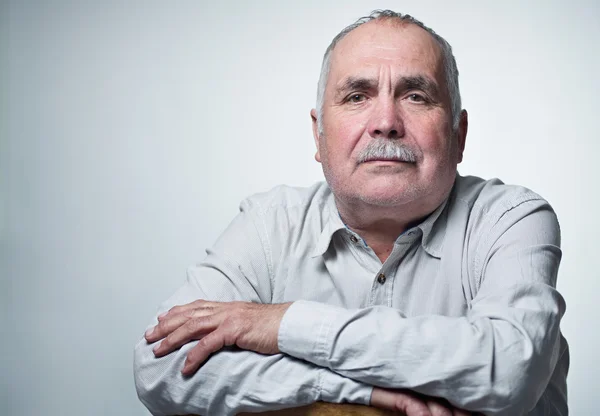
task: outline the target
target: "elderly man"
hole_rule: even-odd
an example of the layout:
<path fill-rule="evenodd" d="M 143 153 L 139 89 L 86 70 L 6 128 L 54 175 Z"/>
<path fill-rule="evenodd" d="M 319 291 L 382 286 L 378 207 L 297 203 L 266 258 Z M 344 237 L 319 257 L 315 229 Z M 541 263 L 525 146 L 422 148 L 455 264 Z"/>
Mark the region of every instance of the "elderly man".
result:
<path fill-rule="evenodd" d="M 555 287 L 561 254 L 559 228 L 555 214 L 545 199 L 524 188 L 457 174 L 467 135 L 467 112 L 461 109 L 457 68 L 449 43 L 411 16 L 380 10 L 341 31 L 325 53 L 318 89 L 317 108 L 311 111 L 317 161 L 322 164 L 326 181 L 305 189 L 282 187 L 243 200 L 240 212 L 199 265 L 189 269 L 187 283 L 160 307 L 160 314 L 135 348 L 135 379 L 140 398 L 153 414 L 228 415 L 294 407 L 321 401 L 358 403 L 401 411 L 409 415 L 430 414 L 567 415 L 566 378 L 568 367 L 568 347 L 558 327 L 566 305 Z"/>

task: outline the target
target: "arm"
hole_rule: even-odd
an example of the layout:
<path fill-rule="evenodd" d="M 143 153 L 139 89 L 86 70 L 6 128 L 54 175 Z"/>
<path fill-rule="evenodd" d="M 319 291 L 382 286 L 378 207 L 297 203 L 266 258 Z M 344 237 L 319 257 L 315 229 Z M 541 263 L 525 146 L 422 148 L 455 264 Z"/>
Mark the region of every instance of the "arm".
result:
<path fill-rule="evenodd" d="M 136 388 L 140 399 L 154 415 L 192 414 L 209 415 L 230 415 L 242 411 L 272 410 L 312 403 L 319 400 L 335 402 L 346 401 L 367 404 L 371 393 L 370 387 L 343 377 L 326 369 L 320 368 L 310 363 L 280 354 L 268 356 L 249 351 L 225 349 L 215 354 L 190 378 L 182 375 L 186 354 L 196 343 L 190 343 L 170 354 L 156 359 L 152 350 L 154 345 L 143 339 L 136 345 L 134 367 Z M 187 284 L 163 306 L 187 302 L 203 295 L 193 290 L 189 279 Z"/>
<path fill-rule="evenodd" d="M 211 356 L 193 376 L 187 377 L 182 375 L 186 354 L 197 342 L 192 342 L 165 356 L 156 359 L 152 350 L 156 343 L 147 343 L 143 337 L 135 347 L 134 358 L 135 383 L 140 399 L 154 415 L 192 414 L 215 415 L 228 415 L 243 411 L 272 410 L 302 405 L 317 401 L 369 403 L 372 387 L 343 377 L 329 370 L 298 359 L 280 354 L 267 356 L 248 351 L 225 349 Z M 260 236 L 249 213 L 245 212 L 249 207 L 243 203 L 241 213 L 219 239 L 202 264 L 189 270 L 186 284 L 159 308 L 161 313 L 172 307 L 201 299 L 225 301 L 243 300 L 261 303 L 270 303 L 271 287 L 268 262 L 263 249 Z M 157 323 L 156 317 L 150 327 Z"/>
<path fill-rule="evenodd" d="M 565 308 L 563 299 L 555 289 L 557 271 L 561 255 L 559 230 L 555 215 L 544 201 L 530 201 L 513 208 L 508 214 L 499 216 L 496 224 L 484 233 L 485 241 L 476 249 L 481 269 L 481 284 L 466 316 L 458 318 L 439 316 L 421 316 L 406 318 L 399 311 L 386 307 L 373 307 L 361 310 L 348 310 L 316 303 L 300 301 L 293 304 L 284 315 L 279 332 L 279 348 L 282 352 L 308 361 L 359 381 L 386 388 L 407 388 L 427 395 L 446 398 L 456 407 L 493 414 L 515 415 L 524 413 L 533 408 L 546 386 L 557 361 L 559 344 L 559 323 Z"/>

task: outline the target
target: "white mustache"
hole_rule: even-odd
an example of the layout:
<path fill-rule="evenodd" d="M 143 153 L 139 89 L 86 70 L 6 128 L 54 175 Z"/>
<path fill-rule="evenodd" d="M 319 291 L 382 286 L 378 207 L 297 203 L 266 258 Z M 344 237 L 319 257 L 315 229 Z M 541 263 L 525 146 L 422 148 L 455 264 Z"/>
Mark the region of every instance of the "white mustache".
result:
<path fill-rule="evenodd" d="M 395 160 L 405 162 L 415 163 L 417 159 L 417 155 L 415 151 L 403 144 L 393 140 L 381 138 L 377 138 L 372 141 L 362 150 L 358 156 L 358 162 L 361 163 L 373 160 Z"/>

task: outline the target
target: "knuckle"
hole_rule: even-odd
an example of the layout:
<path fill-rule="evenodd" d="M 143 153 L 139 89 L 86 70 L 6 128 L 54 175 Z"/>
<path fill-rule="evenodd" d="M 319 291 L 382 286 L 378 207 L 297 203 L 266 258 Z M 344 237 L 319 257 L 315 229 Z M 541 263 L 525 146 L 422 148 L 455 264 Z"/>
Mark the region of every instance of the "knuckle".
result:
<path fill-rule="evenodd" d="M 172 332 L 166 337 L 165 337 L 164 341 L 166 342 L 169 347 L 173 347 L 177 345 L 178 341 L 178 335 L 176 332 Z"/>
<path fill-rule="evenodd" d="M 398 410 L 407 413 L 409 409 L 411 400 L 405 396 L 403 394 L 402 396 L 396 397 L 396 400 L 395 405 Z"/>
<path fill-rule="evenodd" d="M 186 324 L 185 324 L 187 332 L 190 334 L 195 334 L 200 331 L 201 331 L 204 325 L 204 319 L 200 318 L 193 318 L 188 320 Z"/>
<path fill-rule="evenodd" d="M 199 348 L 202 348 L 197 345 L 195 347 L 190 350 L 187 354 L 186 359 L 186 363 L 191 363 L 195 361 L 198 354 Z"/>
<path fill-rule="evenodd" d="M 198 326 L 198 324 L 197 319 L 190 319 L 185 323 L 183 327 L 188 334 L 193 334 L 196 330 Z"/>
<path fill-rule="evenodd" d="M 426 404 L 419 400 L 413 397 L 408 397 L 404 403 L 404 409 L 399 409 L 408 415 L 406 416 L 432 416 L 432 415 L 428 408 Z"/>
<path fill-rule="evenodd" d="M 166 337 L 165 337 L 161 343 L 161 347 L 164 348 L 170 348 L 172 344 L 173 340 L 171 335 L 170 335 Z"/>
<path fill-rule="evenodd" d="M 168 321 L 164 320 L 160 322 L 159 322 L 157 326 L 158 329 L 162 331 L 167 330 L 168 328 Z"/>
<path fill-rule="evenodd" d="M 245 314 L 239 312 L 231 315 L 225 319 L 224 323 L 227 328 L 237 333 L 242 331 L 246 325 L 246 321 Z"/>
<path fill-rule="evenodd" d="M 234 343 L 237 338 L 244 333 L 243 326 L 239 319 L 231 318 L 227 318 L 223 323 L 221 328 L 223 329 L 224 336 L 229 344 Z"/>
<path fill-rule="evenodd" d="M 208 337 L 203 337 L 199 342 L 200 347 L 204 349 L 208 347 L 209 345 L 210 338 Z"/>
<path fill-rule="evenodd" d="M 430 402 L 428 403 L 432 416 L 452 416 L 452 412 L 442 404 L 435 402 Z"/>
<path fill-rule="evenodd" d="M 174 331 L 177 327 L 173 322 L 168 321 L 164 321 L 162 324 L 161 329 L 161 333 L 166 335 Z"/>
<path fill-rule="evenodd" d="M 232 328 L 237 326 L 238 324 L 237 323 L 239 319 L 236 313 L 231 313 L 223 319 L 222 324 L 223 328 Z"/>

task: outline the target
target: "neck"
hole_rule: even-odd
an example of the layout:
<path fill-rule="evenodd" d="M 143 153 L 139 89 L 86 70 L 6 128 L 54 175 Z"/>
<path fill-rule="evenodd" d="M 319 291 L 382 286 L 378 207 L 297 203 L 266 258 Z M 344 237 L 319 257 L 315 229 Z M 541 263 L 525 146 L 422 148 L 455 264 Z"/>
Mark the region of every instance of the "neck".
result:
<path fill-rule="evenodd" d="M 432 204 L 417 206 L 413 204 L 396 206 L 375 206 L 361 202 L 343 202 L 336 197 L 336 202 L 341 218 L 349 228 L 361 236 L 374 251 L 383 264 L 392 252 L 396 240 L 400 234 L 419 223 L 436 209 L 443 201 Z"/>

